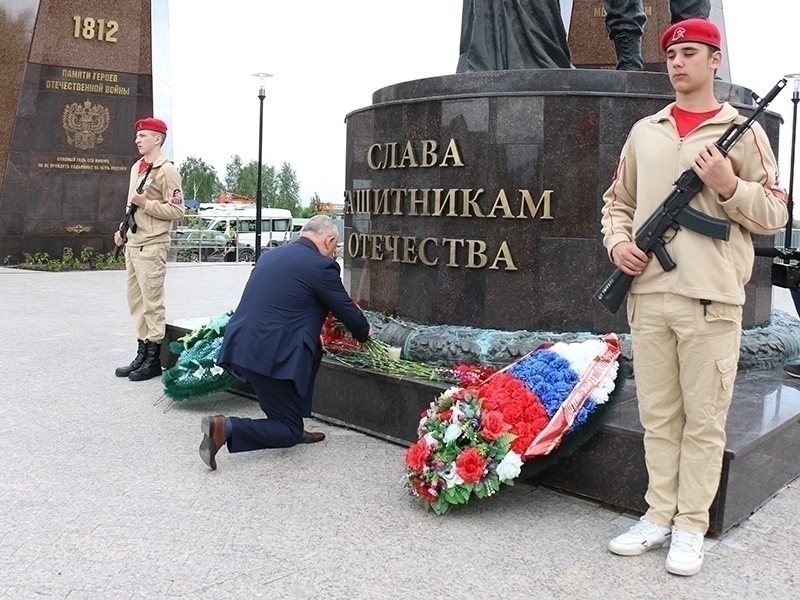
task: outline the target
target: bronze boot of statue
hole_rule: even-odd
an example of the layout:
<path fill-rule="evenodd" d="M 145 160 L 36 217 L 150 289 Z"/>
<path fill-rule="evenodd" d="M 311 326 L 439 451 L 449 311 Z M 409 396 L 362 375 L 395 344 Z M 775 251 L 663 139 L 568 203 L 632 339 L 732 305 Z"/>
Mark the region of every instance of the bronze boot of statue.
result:
<path fill-rule="evenodd" d="M 629 33 L 621 33 L 614 39 L 614 43 L 617 60 L 616 70 L 641 71 L 643 68 L 641 45 L 641 36 Z"/>

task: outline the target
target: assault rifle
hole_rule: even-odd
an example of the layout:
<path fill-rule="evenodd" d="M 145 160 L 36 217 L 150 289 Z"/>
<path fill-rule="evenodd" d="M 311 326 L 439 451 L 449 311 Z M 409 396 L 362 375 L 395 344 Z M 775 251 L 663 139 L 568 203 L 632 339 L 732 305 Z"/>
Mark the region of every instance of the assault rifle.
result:
<path fill-rule="evenodd" d="M 124 219 L 120 226 L 119 231 L 123 242 L 123 246 L 116 246 L 114 254 L 115 260 L 118 259 L 121 249 L 127 241 L 127 235 L 129 231 L 136 234 L 137 226 L 134 216 L 137 208 L 137 205 L 131 204 L 128 208 Z M 145 183 L 154 165 L 150 163 L 147 168 L 142 179 L 136 189 L 136 194 L 141 194 L 144 190 Z"/>
<path fill-rule="evenodd" d="M 675 188 L 659 207 L 636 232 L 635 243 L 638 248 L 648 254 L 654 254 L 665 271 L 670 271 L 676 266 L 666 250 L 663 236 L 670 228 L 678 232 L 682 226 L 712 238 L 728 241 L 730 232 L 730 223 L 726 220 L 709 216 L 688 206 L 693 197 L 703 188 L 703 182 L 694 170 L 690 168 L 683 172 L 675 183 Z M 740 124 L 733 123 L 715 143 L 723 156 L 727 156 L 731 148 L 750 128 L 757 117 L 761 114 L 787 83 L 787 79 L 781 79 L 763 99 L 753 93 L 752 97 L 756 102 L 756 107 L 750 117 Z M 614 272 L 595 293 L 594 297 L 598 300 L 612 313 L 617 312 L 626 296 L 634 278 L 617 268 Z"/>

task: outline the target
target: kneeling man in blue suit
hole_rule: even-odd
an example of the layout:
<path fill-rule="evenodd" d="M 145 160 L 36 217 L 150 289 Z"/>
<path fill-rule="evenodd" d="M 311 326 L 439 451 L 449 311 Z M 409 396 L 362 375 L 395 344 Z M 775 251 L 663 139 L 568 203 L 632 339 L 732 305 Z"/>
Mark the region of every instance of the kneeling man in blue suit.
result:
<path fill-rule="evenodd" d="M 321 432 L 309 433 L 304 430 L 303 417 L 310 417 L 314 382 L 322 357 L 320 335 L 328 310 L 346 326 L 359 341 L 366 341 L 371 329 L 364 315 L 345 290 L 340 277 L 340 268 L 334 257 L 338 241 L 338 229 L 330 217 L 319 215 L 308 220 L 295 243 L 272 249 L 260 257 L 247 283 L 238 306 L 227 327 L 217 363 L 236 377 L 248 382 L 254 389 L 266 419 L 237 418 L 220 415 L 203 417 L 201 426 L 204 436 L 199 450 L 202 461 L 216 470 L 216 453 L 226 444 L 230 453 L 269 448 L 282 448 L 321 441 L 325 436 Z"/>

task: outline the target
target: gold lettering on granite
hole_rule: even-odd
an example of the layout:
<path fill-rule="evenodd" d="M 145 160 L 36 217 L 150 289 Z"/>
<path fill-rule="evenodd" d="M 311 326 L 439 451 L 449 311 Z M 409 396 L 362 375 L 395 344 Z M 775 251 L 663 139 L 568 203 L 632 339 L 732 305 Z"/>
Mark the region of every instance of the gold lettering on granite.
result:
<path fill-rule="evenodd" d="M 418 255 L 420 260 L 424 265 L 429 266 L 433 266 L 437 265 L 439 261 L 438 257 L 431 261 L 427 255 L 426 247 L 428 243 L 433 243 L 434 247 L 438 246 L 436 239 L 428 237 L 423 239 L 420 243 L 418 247 Z"/>
<path fill-rule="evenodd" d="M 437 159 L 436 150 L 438 146 L 437 142 L 434 140 L 422 140 L 422 150 L 421 167 L 432 167 L 436 165 Z"/>
<path fill-rule="evenodd" d="M 383 249 L 381 248 L 381 244 L 383 240 L 383 236 L 378 234 L 373 234 L 371 237 L 371 251 L 370 258 L 373 260 L 382 260 L 383 256 Z"/>
<path fill-rule="evenodd" d="M 514 219 L 522 219 L 535 218 L 541 212 L 540 220 L 553 220 L 552 209 L 552 189 L 544 189 L 536 202 L 530 190 L 518 189 L 519 211 L 515 214 L 505 189 L 500 189 L 490 209 L 485 213 L 480 203 L 480 199 L 485 190 L 481 188 L 474 190 L 470 188 L 431 189 L 402 188 L 348 190 L 344 191 L 344 214 L 390 215 L 399 216 L 431 217 L 488 218 L 497 218 L 500 212 L 503 218 Z"/>
<path fill-rule="evenodd" d="M 104 94 L 118 96 L 132 96 L 132 90 L 130 86 L 126 86 L 119 83 L 120 79 L 119 74 L 100 71 L 91 71 L 63 68 L 61 72 L 61 79 L 48 79 L 44 81 L 44 88 L 48 90 L 74 92 Z"/>
<path fill-rule="evenodd" d="M 458 267 L 459 265 L 457 261 L 456 250 L 458 245 L 463 246 L 465 240 L 461 239 L 447 238 L 443 238 L 442 242 L 450 246 L 449 258 L 449 262 L 445 266 L 452 267 Z"/>
<path fill-rule="evenodd" d="M 529 190 L 519 190 L 521 195 L 520 206 L 520 211 L 516 218 L 527 218 L 525 215 L 525 206 L 530 212 L 531 219 L 535 217 L 540 207 L 544 206 L 540 219 L 545 220 L 552 220 L 551 209 L 551 197 L 553 190 L 544 190 L 539 199 L 539 202 L 534 206 L 532 198 Z"/>
<path fill-rule="evenodd" d="M 439 166 L 444 167 L 448 166 L 447 164 L 448 158 L 454 161 L 452 166 L 459 167 L 463 167 L 465 166 L 463 162 L 460 157 L 455 139 L 451 139 L 446 150 L 444 155 L 442 161 Z"/>
<path fill-rule="evenodd" d="M 411 236 L 403 236 L 402 240 L 403 242 L 402 258 L 401 262 L 408 264 L 416 264 L 418 257 L 416 253 L 416 238 Z"/>
<path fill-rule="evenodd" d="M 82 17 L 76 14 L 73 18 L 74 23 L 73 36 L 78 39 L 82 38 L 86 40 L 96 40 L 109 43 L 117 43 L 117 38 L 116 36 L 119 31 L 119 25 L 117 21 L 113 20 L 98 19 L 93 17 Z"/>
<path fill-rule="evenodd" d="M 456 193 L 460 190 L 454 189 L 449 189 L 443 201 L 441 198 L 442 189 L 434 189 L 434 209 L 433 216 L 437 217 L 441 216 L 446 206 L 449 206 L 447 216 L 458 216 L 456 209 Z"/>
<path fill-rule="evenodd" d="M 405 145 L 404 151 L 399 164 L 397 168 L 414 167 L 418 167 L 418 164 L 414 155 L 413 148 L 410 140 Z M 408 165 L 406 165 L 406 161 L 408 161 Z"/>
<path fill-rule="evenodd" d="M 370 169 L 375 170 L 422 167 L 427 168 L 436 166 L 443 167 L 465 167 L 455 139 L 450 139 L 440 161 L 437 153 L 438 143 L 434 140 L 422 140 L 418 149 L 412 141 L 406 141 L 403 146 L 403 150 L 398 163 L 398 149 L 401 144 L 400 142 L 377 143 L 370 145 L 366 152 L 366 163 Z"/>
<path fill-rule="evenodd" d="M 487 217 L 492 218 L 497 218 L 496 211 L 501 208 L 503 212 L 503 218 L 514 218 L 514 216 L 509 203 L 504 189 L 500 189 L 497 196 L 494 204 Z"/>
<path fill-rule="evenodd" d="M 475 239 L 437 238 L 427 237 L 418 242 L 415 236 L 406 236 L 373 234 L 369 235 L 352 232 L 348 237 L 346 243 L 347 253 L 351 258 L 381 261 L 385 260 L 396 263 L 413 264 L 420 263 L 426 266 L 433 267 L 440 264 L 440 256 L 435 255 L 436 249 L 444 249 L 449 258 L 445 266 L 457 268 L 463 266 L 470 269 L 483 269 L 489 264 L 489 245 L 486 241 Z M 504 240 L 500 244 L 489 269 L 514 271 L 518 270 L 514 262 L 508 242 Z M 466 248 L 466 263 L 462 265 L 459 254 L 460 248 Z"/>
<path fill-rule="evenodd" d="M 471 217 L 470 208 L 474 212 L 474 216 L 479 217 L 485 217 L 477 201 L 478 196 L 484 191 L 482 187 L 475 192 L 474 197 L 470 197 L 471 189 L 462 189 L 462 204 L 463 208 L 460 217 Z"/>
<path fill-rule="evenodd" d="M 428 197 L 431 190 L 427 189 L 421 190 L 423 193 L 421 198 L 417 197 L 420 190 L 416 189 L 408 189 L 409 201 L 409 216 L 430 216 Z M 421 209 L 420 214 L 417 210 L 418 205 Z"/>
<path fill-rule="evenodd" d="M 485 253 L 488 245 L 482 240 L 467 240 L 468 258 L 466 268 L 484 268 L 488 262 L 488 259 Z"/>
<path fill-rule="evenodd" d="M 384 242 L 385 252 L 392 252 L 391 262 L 399 262 L 399 236 L 395 235 L 384 235 Z"/>
<path fill-rule="evenodd" d="M 517 269 L 513 260 L 507 241 L 503 241 L 493 263 L 488 269 L 499 270 L 498 262 L 502 260 L 505 264 L 504 270 L 512 271 L 516 271 Z"/>

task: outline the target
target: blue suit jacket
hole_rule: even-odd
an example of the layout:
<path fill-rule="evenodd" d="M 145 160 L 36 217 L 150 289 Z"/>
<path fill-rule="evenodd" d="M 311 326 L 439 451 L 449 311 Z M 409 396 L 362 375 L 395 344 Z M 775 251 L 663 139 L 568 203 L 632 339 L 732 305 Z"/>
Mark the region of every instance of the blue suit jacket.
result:
<path fill-rule="evenodd" d="M 277 379 L 292 380 L 305 405 L 303 412 L 308 417 L 313 383 L 322 353 L 319 336 L 329 310 L 351 331 L 356 339 L 364 342 L 369 332 L 369 325 L 361 310 L 355 305 L 341 282 L 339 265 L 336 261 L 321 254 L 309 239 L 301 237 L 293 243 L 270 250 L 261 256 L 247 283 L 238 306 L 227 327 L 217 363 L 239 377 L 237 366 Z"/>

